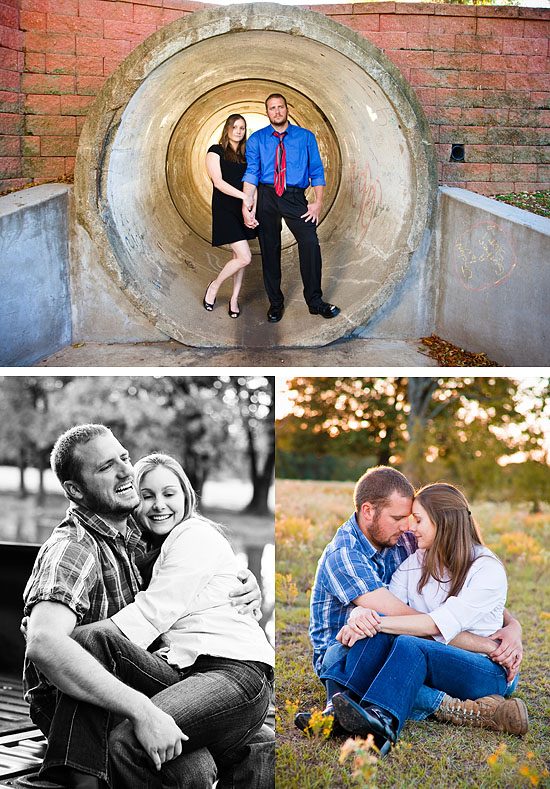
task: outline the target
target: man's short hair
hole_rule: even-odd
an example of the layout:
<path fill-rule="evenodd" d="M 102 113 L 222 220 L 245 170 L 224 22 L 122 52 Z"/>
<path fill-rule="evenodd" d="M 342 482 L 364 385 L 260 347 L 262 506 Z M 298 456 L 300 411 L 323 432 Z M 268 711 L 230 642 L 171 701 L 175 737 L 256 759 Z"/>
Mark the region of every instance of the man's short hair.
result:
<path fill-rule="evenodd" d="M 288 108 L 287 101 L 285 97 L 282 94 L 278 93 L 272 93 L 266 98 L 265 103 L 266 111 L 267 109 L 267 105 L 270 100 L 276 98 L 282 99 L 286 107 Z"/>
<path fill-rule="evenodd" d="M 396 492 L 402 496 L 413 500 L 415 493 L 414 488 L 402 473 L 393 468 L 385 466 L 378 466 L 369 469 L 357 482 L 354 491 L 355 510 L 357 514 L 365 502 L 371 503 L 377 511 L 387 505 L 392 494 Z"/>
<path fill-rule="evenodd" d="M 101 435 L 107 434 L 111 432 L 109 428 L 101 424 L 85 424 L 72 427 L 60 436 L 55 443 L 50 456 L 50 464 L 53 471 L 62 484 L 68 480 L 80 481 L 80 474 L 83 460 L 76 455 L 75 450 L 80 446 Z"/>

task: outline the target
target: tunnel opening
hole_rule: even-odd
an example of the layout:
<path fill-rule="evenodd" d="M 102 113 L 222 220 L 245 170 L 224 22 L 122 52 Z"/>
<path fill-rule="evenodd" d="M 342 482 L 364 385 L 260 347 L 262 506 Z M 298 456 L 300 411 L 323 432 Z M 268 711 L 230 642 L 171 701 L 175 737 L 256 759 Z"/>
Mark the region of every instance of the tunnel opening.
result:
<path fill-rule="evenodd" d="M 90 112 L 81 137 L 75 171 L 76 220 L 91 239 L 95 255 L 124 292 L 160 330 L 189 345 L 207 347 L 322 346 L 364 324 L 387 299 L 406 274 L 412 256 L 432 220 L 437 184 L 435 160 L 428 124 L 416 97 L 396 67 L 374 46 L 350 30 L 316 12 L 264 3 L 200 10 L 156 32 L 133 51 L 106 82 Z M 279 325 L 268 324 L 258 244 L 253 242 L 253 261 L 245 273 L 241 302 L 242 318 L 232 322 L 223 308 L 207 314 L 201 307 L 205 287 L 230 257 L 228 249 L 210 247 L 210 183 L 204 164 L 205 154 L 229 114 L 237 111 L 249 119 L 253 130 L 266 123 L 264 101 L 268 93 L 281 92 L 288 100 L 291 121 L 314 131 L 325 166 L 327 186 L 318 230 L 323 256 L 323 297 L 341 307 L 342 314 L 329 322 L 308 313 L 302 294 L 296 243 L 287 229 L 283 231 L 282 263 L 286 313 Z"/>

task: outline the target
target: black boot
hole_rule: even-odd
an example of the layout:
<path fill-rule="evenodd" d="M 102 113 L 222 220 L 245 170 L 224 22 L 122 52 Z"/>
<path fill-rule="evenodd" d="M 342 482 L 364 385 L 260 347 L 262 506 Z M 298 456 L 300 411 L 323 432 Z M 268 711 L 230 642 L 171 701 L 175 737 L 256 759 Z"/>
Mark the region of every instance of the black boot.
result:
<path fill-rule="evenodd" d="M 332 722 L 329 736 L 335 737 L 345 733 L 335 716 L 334 709 L 330 702 L 322 712 L 322 716 L 332 716 Z M 295 716 L 294 721 L 297 728 L 304 732 L 309 728 L 311 719 L 313 713 L 307 712 L 300 712 Z"/>
<path fill-rule="evenodd" d="M 333 698 L 334 711 L 339 722 L 343 728 L 353 734 L 366 738 L 368 734 L 373 734 L 374 743 L 383 757 L 387 754 L 397 739 L 397 733 L 398 723 L 391 713 L 375 705 L 361 706 L 345 694 L 336 694 Z"/>

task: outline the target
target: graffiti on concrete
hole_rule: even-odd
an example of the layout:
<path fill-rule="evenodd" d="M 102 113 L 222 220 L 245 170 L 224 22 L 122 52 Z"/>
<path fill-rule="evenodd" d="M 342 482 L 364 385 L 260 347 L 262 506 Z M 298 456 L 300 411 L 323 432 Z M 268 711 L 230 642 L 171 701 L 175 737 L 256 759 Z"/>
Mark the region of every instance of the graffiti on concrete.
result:
<path fill-rule="evenodd" d="M 382 204 L 382 187 L 378 178 L 374 179 L 369 165 L 368 164 L 361 170 L 355 161 L 350 169 L 350 180 L 352 185 L 351 200 L 352 207 L 357 210 L 357 224 L 360 229 L 360 236 L 358 240 L 359 245 L 363 241 L 368 231 L 377 209 L 381 208 Z"/>
<path fill-rule="evenodd" d="M 467 290 L 479 291 L 489 287 L 499 285 L 507 279 L 516 265 L 517 259 L 514 249 L 514 239 L 498 224 L 488 221 L 483 221 L 473 225 L 457 239 L 454 249 L 454 263 L 457 277 Z"/>

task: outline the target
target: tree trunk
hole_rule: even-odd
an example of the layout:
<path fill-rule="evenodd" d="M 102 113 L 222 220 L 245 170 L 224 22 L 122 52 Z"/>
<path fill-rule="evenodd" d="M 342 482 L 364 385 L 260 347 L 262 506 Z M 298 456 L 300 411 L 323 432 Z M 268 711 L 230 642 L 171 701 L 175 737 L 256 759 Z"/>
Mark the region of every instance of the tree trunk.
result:
<path fill-rule="evenodd" d="M 258 470 L 257 457 L 253 443 L 253 436 L 249 433 L 249 454 L 253 455 L 254 459 L 251 465 L 252 474 L 251 479 L 253 486 L 253 495 L 251 500 L 244 511 L 251 513 L 264 515 L 269 513 L 268 497 L 273 478 L 275 461 L 275 451 L 274 440 L 270 449 L 262 470 Z"/>
<path fill-rule="evenodd" d="M 272 481 L 272 475 L 270 471 L 269 475 L 262 474 L 261 476 L 257 476 L 256 480 L 253 480 L 253 494 L 251 500 L 245 509 L 245 512 L 261 515 L 269 514 L 268 498 Z"/>
<path fill-rule="evenodd" d="M 19 486 L 19 496 L 22 500 L 27 497 L 28 493 L 25 483 L 25 477 L 26 463 L 25 452 L 22 448 L 19 455 L 19 477 L 20 481 Z"/>
<path fill-rule="evenodd" d="M 38 453 L 39 463 L 39 484 L 37 494 L 37 503 L 40 507 L 44 505 L 46 496 L 45 495 L 44 479 L 45 465 L 45 460 L 43 451 Z"/>

